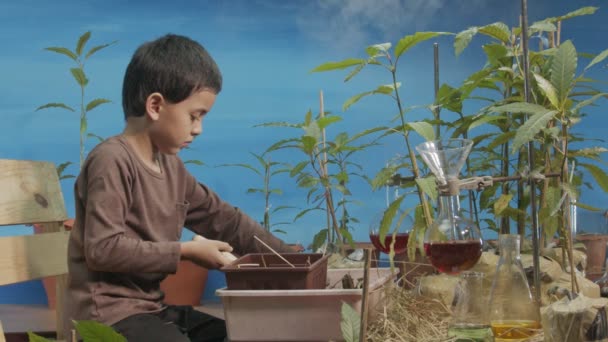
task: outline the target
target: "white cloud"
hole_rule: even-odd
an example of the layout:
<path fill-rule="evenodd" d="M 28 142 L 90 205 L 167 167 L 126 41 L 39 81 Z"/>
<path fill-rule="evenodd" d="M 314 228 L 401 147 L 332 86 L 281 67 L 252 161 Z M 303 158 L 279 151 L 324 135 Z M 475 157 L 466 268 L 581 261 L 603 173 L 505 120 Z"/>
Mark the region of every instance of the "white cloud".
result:
<path fill-rule="evenodd" d="M 361 0 L 318 0 L 305 11 L 301 11 L 297 19 L 298 28 L 310 38 L 336 49 L 346 49 L 359 48 L 372 44 L 393 40 L 407 32 L 412 32 L 433 29 L 440 11 L 445 10 L 451 11 L 450 15 L 455 17 L 459 13 L 468 12 L 473 8 L 480 11 L 483 6 L 487 4 L 487 0 Z"/>

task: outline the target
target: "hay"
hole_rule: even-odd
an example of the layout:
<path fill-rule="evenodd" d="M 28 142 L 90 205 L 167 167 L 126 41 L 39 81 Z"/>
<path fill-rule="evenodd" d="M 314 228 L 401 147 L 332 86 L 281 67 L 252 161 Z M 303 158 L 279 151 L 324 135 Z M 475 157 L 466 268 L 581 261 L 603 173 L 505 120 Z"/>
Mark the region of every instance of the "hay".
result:
<path fill-rule="evenodd" d="M 377 342 L 454 342 L 456 338 L 447 337 L 448 328 L 451 318 L 451 311 L 440 300 L 418 295 L 414 291 L 395 286 L 386 286 L 385 291 L 385 301 L 383 306 L 373 322 L 368 326 L 366 334 L 366 341 Z M 524 341 L 528 342 L 544 342 L 544 335 L 541 330 L 538 335 Z"/>
<path fill-rule="evenodd" d="M 449 310 L 440 301 L 425 297 L 415 295 L 412 291 L 394 286 L 390 286 L 386 288 L 386 301 L 382 312 L 378 314 L 376 321 L 368 326 L 367 335 L 367 341 L 400 341 L 407 342 L 418 341 L 422 342 L 427 341 L 447 341 L 447 332 L 450 315 Z"/>

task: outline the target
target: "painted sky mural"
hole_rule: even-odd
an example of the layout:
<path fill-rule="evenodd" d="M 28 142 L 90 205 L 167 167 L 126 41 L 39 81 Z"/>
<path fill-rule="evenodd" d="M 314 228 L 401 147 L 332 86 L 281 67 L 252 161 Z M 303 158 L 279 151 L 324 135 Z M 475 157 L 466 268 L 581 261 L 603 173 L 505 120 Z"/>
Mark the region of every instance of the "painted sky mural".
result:
<path fill-rule="evenodd" d="M 323 90 L 325 110 L 342 116 L 343 120 L 332 126 L 329 136 L 345 131 L 351 135 L 372 127 L 388 124 L 397 111 L 389 100 L 365 99 L 346 111 L 342 110 L 343 103 L 351 96 L 389 82 L 384 73 L 365 71 L 349 82 L 343 81 L 348 72 L 310 73 L 312 69 L 325 62 L 365 56 L 365 47 L 384 42 L 396 43 L 402 37 L 418 31 L 459 32 L 471 26 L 480 26 L 500 21 L 512 26 L 517 25 L 520 12 L 519 1 L 479 0 L 341 0 L 311 1 L 254 0 L 212 1 L 177 0 L 169 3 L 157 1 L 46 1 L 26 0 L 0 2 L 1 79 L 0 92 L 0 158 L 46 160 L 59 164 L 72 161 L 65 173 L 78 174 L 79 120 L 77 114 L 57 109 L 34 110 L 41 105 L 50 102 L 62 102 L 76 107 L 80 100 L 80 92 L 69 71 L 73 62 L 64 56 L 45 51 L 44 47 L 65 46 L 73 49 L 79 36 L 91 30 L 90 46 L 115 42 L 86 61 L 85 69 L 90 81 L 86 91 L 86 99 L 105 98 L 112 101 L 89 112 L 88 131 L 103 138 L 121 133 L 124 124 L 120 96 L 124 71 L 134 50 L 142 43 L 168 33 L 187 35 L 203 44 L 216 60 L 224 75 L 224 86 L 215 106 L 204 122 L 203 133 L 182 155 L 183 159 L 201 161 L 204 165 L 188 164 L 192 173 L 230 202 L 256 218 L 263 216 L 264 204 L 261 195 L 246 193 L 248 188 L 262 187 L 262 179 L 242 168 L 220 166 L 235 163 L 258 164 L 251 153 L 259 154 L 279 140 L 294 136 L 289 128 L 258 127 L 263 123 L 281 121 L 295 123 L 302 122 L 307 111 L 319 113 L 319 92 Z M 439 43 L 440 82 L 458 86 L 470 73 L 483 67 L 485 58 L 480 47 L 485 41 L 477 38 L 460 56 L 455 56 L 452 36 L 443 36 L 414 47 L 400 62 L 401 94 L 406 105 L 423 107 L 433 102 L 433 43 Z M 599 6 L 596 14 L 570 20 L 562 27 L 562 39 L 571 39 L 578 51 L 596 54 L 606 49 L 603 38 L 608 32 L 608 6 L 601 0 L 556 1 L 529 0 L 529 22 L 563 14 L 585 6 Z M 354 200 L 350 213 L 361 221 L 352 232 L 356 240 L 367 240 L 369 221 L 387 206 L 385 190 L 374 191 L 360 178 L 351 185 Z M 353 158 L 372 177 L 394 156 L 405 153 L 402 144 L 388 142 L 371 148 L 367 154 Z M 324 215 L 309 215 L 282 227 L 284 239 L 308 245 L 324 221 Z M 272 206 L 305 207 L 306 190 L 297 188 L 294 180 L 283 174 L 273 178 L 271 185 L 284 193 L 273 197 Z M 608 124 L 604 102 L 589 110 L 589 115 L 575 130 L 588 137 L 605 138 L 605 128 Z M 599 190 L 585 189 L 581 200 L 608 209 L 608 196 Z M 73 214 L 73 178 L 61 181 L 68 213 Z M 36 288 L 15 287 L 0 291 L 0 301 L 10 301 L 18 291 L 31 292 Z M 608 82 L 608 69 L 602 66 L 593 70 L 592 77 Z M 273 160 L 294 163 L 293 154 L 281 151 L 272 156 Z M 272 219 L 278 222 L 292 221 L 295 211 L 285 210 Z M 428 109 L 412 110 L 410 120 L 416 120 L 429 115 Z M 27 229 L 17 227 L 4 229 L 0 234 L 28 233 Z M 85 154 L 97 143 L 96 137 L 86 141 Z M 540 37 L 530 43 L 539 45 Z"/>

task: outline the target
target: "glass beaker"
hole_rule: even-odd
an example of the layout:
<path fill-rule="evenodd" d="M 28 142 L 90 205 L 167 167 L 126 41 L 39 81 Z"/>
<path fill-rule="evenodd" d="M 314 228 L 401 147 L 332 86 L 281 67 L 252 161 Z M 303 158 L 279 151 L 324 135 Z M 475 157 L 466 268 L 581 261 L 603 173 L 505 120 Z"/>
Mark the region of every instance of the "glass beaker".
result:
<path fill-rule="evenodd" d="M 538 334 L 541 330 L 539 306 L 532 296 L 520 258 L 520 236 L 516 234 L 501 234 L 499 238 L 499 250 L 500 256 L 490 291 L 489 314 L 490 323 L 495 341 L 522 341 Z"/>
<path fill-rule="evenodd" d="M 467 341 L 472 342 L 489 342 L 493 341 L 493 337 L 487 313 L 487 298 L 484 294 L 483 283 L 485 274 L 481 272 L 465 271 L 460 274 L 460 278 L 454 293 L 454 299 L 452 303 L 452 320 L 449 325 L 448 336 L 456 339 L 450 341 L 461 342 Z"/>
<path fill-rule="evenodd" d="M 429 141 L 416 146 L 424 161 L 435 175 L 440 199 L 438 216 L 426 232 L 424 239 L 424 250 L 432 265 L 441 272 L 451 274 L 457 274 L 474 266 L 482 255 L 482 243 L 481 232 L 476 224 L 462 215 L 460 207 L 459 194 L 459 184 L 458 175 L 473 145 L 473 141 L 468 139 L 446 139 L 448 140 Z"/>

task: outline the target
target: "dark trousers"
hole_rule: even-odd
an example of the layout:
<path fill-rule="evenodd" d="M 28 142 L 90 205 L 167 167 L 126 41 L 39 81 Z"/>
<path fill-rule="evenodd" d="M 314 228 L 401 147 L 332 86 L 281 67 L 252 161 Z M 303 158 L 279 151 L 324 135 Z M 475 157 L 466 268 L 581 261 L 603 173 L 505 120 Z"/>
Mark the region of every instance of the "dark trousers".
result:
<path fill-rule="evenodd" d="M 195 310 L 190 306 L 169 306 L 161 312 L 150 314 L 139 314 L 128 317 L 118 322 L 112 326 L 115 330 L 121 334 L 130 342 L 221 342 L 225 341 L 227 333 L 226 332 L 225 321 Z"/>

